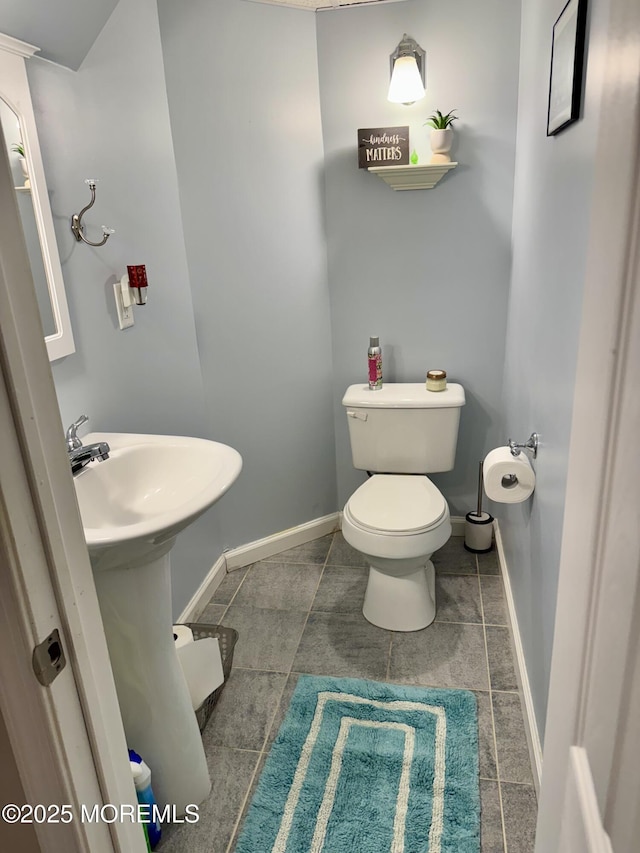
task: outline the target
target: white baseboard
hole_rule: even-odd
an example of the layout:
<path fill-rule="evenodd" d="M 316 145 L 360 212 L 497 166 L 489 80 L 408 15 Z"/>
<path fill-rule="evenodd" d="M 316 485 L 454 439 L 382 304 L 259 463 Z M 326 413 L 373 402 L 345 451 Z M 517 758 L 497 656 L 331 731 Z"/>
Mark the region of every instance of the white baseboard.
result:
<path fill-rule="evenodd" d="M 215 591 L 220 585 L 228 572 L 261 560 L 287 549 L 310 541 L 335 531 L 340 527 L 340 513 L 334 513 L 270 536 L 227 551 L 220 556 L 176 621 L 180 623 L 197 621 Z"/>
<path fill-rule="evenodd" d="M 516 673 L 523 699 L 525 728 L 531 763 L 535 789 L 539 795 L 542 766 L 542 751 L 537 722 L 524 654 L 507 563 L 498 522 L 495 520 L 494 525 L 496 546 L 501 567 L 505 591 L 506 602 L 512 633 Z"/>
<path fill-rule="evenodd" d="M 222 554 L 215 563 L 187 605 L 178 618 L 177 623 L 194 622 L 198 620 L 213 594 L 222 582 L 227 572 L 227 567 L 224 553 Z"/>
<path fill-rule="evenodd" d="M 215 591 L 222 582 L 226 573 L 274 555 L 282 551 L 311 541 L 340 529 L 342 513 L 336 512 L 227 551 L 219 557 L 178 618 L 177 623 L 197 621 Z M 465 519 L 461 517 L 451 517 L 452 536 L 464 536 Z"/>
<path fill-rule="evenodd" d="M 336 531 L 340 526 L 340 513 L 332 513 L 332 514 L 316 519 L 225 552 L 227 570 L 231 571 L 274 555 L 282 551 L 310 541 Z"/>
<path fill-rule="evenodd" d="M 463 517 L 451 516 L 450 521 L 452 528 L 452 536 L 465 536 L 465 518 Z"/>

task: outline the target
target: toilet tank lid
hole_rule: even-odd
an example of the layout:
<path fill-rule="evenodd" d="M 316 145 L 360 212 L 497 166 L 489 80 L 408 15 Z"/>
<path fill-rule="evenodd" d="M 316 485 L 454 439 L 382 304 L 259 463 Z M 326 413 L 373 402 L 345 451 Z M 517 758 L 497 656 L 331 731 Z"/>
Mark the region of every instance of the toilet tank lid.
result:
<path fill-rule="evenodd" d="M 396 408 L 400 409 L 419 408 L 449 408 L 462 407 L 465 403 L 465 396 L 464 389 L 460 384 L 448 383 L 444 391 L 435 392 L 426 390 L 425 383 L 386 383 L 381 389 L 373 390 L 369 389 L 368 385 L 356 384 L 349 386 L 344 395 L 342 403 L 345 407 L 364 408 Z"/>

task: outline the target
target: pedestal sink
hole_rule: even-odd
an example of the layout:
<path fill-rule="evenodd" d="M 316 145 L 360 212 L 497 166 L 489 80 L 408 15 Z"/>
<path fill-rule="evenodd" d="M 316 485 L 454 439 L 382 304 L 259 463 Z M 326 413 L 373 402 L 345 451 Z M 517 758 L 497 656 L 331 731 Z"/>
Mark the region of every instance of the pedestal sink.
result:
<path fill-rule="evenodd" d="M 188 437 L 93 432 L 84 439 L 85 444 L 106 441 L 111 449 L 109 460 L 91 463 L 73 478 L 94 576 L 128 746 L 141 754 L 152 770 L 152 783 L 159 805 L 174 804 L 179 815 L 187 805 L 203 802 L 210 790 L 210 781 L 200 734 L 173 641 L 169 553 L 179 532 L 215 503 L 237 479 L 243 463 L 239 452 L 221 443 Z"/>

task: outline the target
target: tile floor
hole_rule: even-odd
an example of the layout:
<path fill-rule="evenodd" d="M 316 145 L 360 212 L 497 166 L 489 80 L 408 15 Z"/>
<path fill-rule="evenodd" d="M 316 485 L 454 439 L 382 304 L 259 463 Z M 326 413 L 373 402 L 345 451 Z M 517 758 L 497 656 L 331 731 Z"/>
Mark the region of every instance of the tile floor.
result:
<path fill-rule="evenodd" d="M 437 573 L 437 620 L 423 631 L 409 633 L 387 632 L 368 623 L 360 613 L 367 579 L 367 565 L 337 532 L 228 574 L 199 620 L 229 626 L 240 632 L 231 675 L 203 735 L 213 783 L 212 793 L 201 809 L 198 824 L 169 827 L 159 849 L 163 853 L 232 853 L 243 816 L 264 761 L 284 715 L 299 673 L 357 677 L 428 686 L 472 689 L 478 698 L 482 819 L 482 853 L 532 853 L 537 807 L 513 662 L 502 581 L 495 552 L 476 556 L 464 551 L 461 538 L 454 538 L 433 557 Z"/>

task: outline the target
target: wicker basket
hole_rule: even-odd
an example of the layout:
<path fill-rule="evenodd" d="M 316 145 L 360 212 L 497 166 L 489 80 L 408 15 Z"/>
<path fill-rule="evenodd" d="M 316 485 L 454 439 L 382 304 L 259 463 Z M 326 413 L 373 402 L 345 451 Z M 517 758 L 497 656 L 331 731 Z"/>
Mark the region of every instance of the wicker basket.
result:
<path fill-rule="evenodd" d="M 206 726 L 207 722 L 231 672 L 234 649 L 239 634 L 236 630 L 219 625 L 203 623 L 184 623 L 193 633 L 194 641 L 208 637 L 213 637 L 218 639 L 221 653 L 224 681 L 217 689 L 213 691 L 195 711 L 201 733 Z"/>

